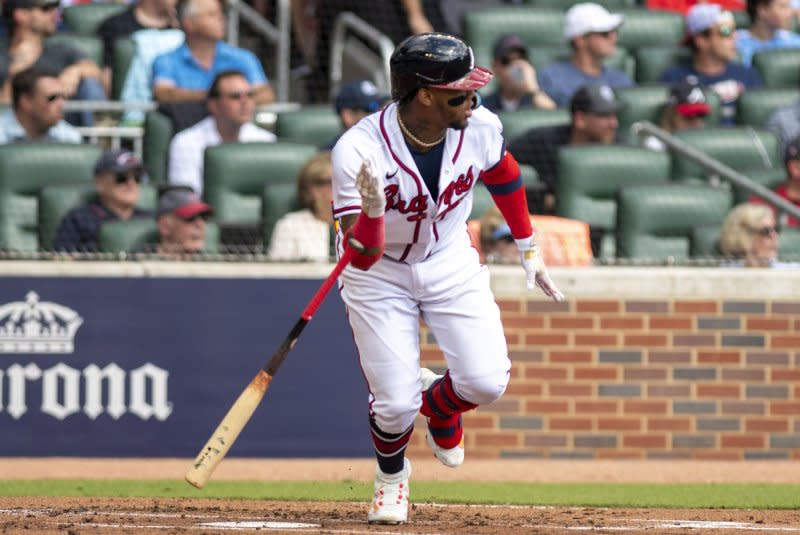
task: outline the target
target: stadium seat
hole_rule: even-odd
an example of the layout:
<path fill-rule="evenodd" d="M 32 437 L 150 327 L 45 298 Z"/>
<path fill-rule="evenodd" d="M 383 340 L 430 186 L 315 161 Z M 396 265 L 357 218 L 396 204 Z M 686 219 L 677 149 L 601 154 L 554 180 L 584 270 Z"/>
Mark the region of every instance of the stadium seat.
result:
<path fill-rule="evenodd" d="M 765 87 L 770 88 L 787 88 L 796 89 L 800 84 L 800 49 L 782 48 L 778 49 L 770 49 L 758 51 L 753 55 L 752 64 L 762 77 Z"/>
<path fill-rule="evenodd" d="M 708 259 L 722 256 L 719 246 L 719 241 L 721 234 L 722 223 L 712 223 L 714 224 L 698 225 L 693 227 L 690 231 L 690 256 L 694 259 Z"/>
<path fill-rule="evenodd" d="M 120 100 L 126 77 L 132 61 L 136 52 L 136 46 L 134 41 L 129 38 L 121 38 L 114 41 L 111 70 L 112 68 L 112 98 L 115 100 Z"/>
<path fill-rule="evenodd" d="M 727 188 L 685 184 L 667 183 L 663 184 L 630 185 L 620 188 L 617 195 L 616 244 L 616 254 L 618 258 L 623 258 L 659 261 L 670 259 L 684 260 L 690 257 L 691 251 L 690 245 L 693 226 L 715 224 L 721 225 L 732 205 L 732 194 Z"/>
<path fill-rule="evenodd" d="M 89 35 L 74 34 L 63 32 L 59 32 L 47 39 L 47 44 L 65 44 L 77 49 L 87 56 L 99 66 L 104 66 L 103 53 L 103 43 L 101 39 L 97 37 Z"/>
<path fill-rule="evenodd" d="M 779 236 L 778 247 L 778 256 L 780 260 L 797 262 L 800 261 L 800 229 L 794 228 L 783 228 Z"/>
<path fill-rule="evenodd" d="M 666 11 L 660 11 L 641 8 L 632 8 L 619 11 L 625 17 L 624 22 L 619 30 L 618 45 L 628 50 L 635 50 L 643 46 L 678 46 L 684 35 L 685 29 L 683 17 L 677 13 Z"/>
<path fill-rule="evenodd" d="M 776 168 L 782 166 L 782 159 L 778 157 L 778 142 L 774 134 L 749 127 L 719 127 L 675 132 L 675 137 L 694 148 L 730 167 L 743 173 L 752 170 Z M 673 153 L 672 175 L 674 180 L 705 182 L 709 174 L 700 165 L 677 153 Z"/>
<path fill-rule="evenodd" d="M 559 9 L 566 10 L 578 3 L 584 2 L 586 0 L 526 0 L 527 4 L 538 8 Z M 593 2 L 603 6 L 610 11 L 612 11 L 636 6 L 636 0 L 596 0 Z"/>
<path fill-rule="evenodd" d="M 623 88 L 616 91 L 620 100 L 625 103 L 625 107 L 621 109 L 618 115 L 619 121 L 619 131 L 624 134 L 628 133 L 631 125 L 637 121 L 648 121 L 658 126 L 660 122 L 663 109 L 667 102 L 669 91 L 668 85 L 639 85 L 627 88 Z M 713 111 L 706 120 L 707 125 L 711 126 L 719 124 L 720 108 L 720 100 L 716 93 L 707 90 L 707 99 Z"/>
<path fill-rule="evenodd" d="M 96 195 L 96 189 L 93 182 L 84 183 L 45 186 L 40 189 L 38 197 L 38 226 L 39 246 L 40 250 L 51 250 L 58 226 L 62 218 L 73 208 L 90 202 Z M 140 184 L 140 199 L 137 204 L 140 208 L 155 211 L 157 202 L 157 193 L 155 188 L 148 184 Z"/>
<path fill-rule="evenodd" d="M 481 182 L 473 187 L 473 205 L 468 219 L 475 220 L 480 219 L 486 210 L 493 206 L 494 202 L 492 198 L 484 184 Z M 538 174 L 532 166 L 524 164 L 520 164 L 521 177 L 526 188 L 536 188 L 540 183 Z"/>
<path fill-rule="evenodd" d="M 552 110 L 532 108 L 527 108 L 514 111 L 501 111 L 497 113 L 503 126 L 503 134 L 506 140 L 509 141 L 531 129 L 548 126 L 565 125 L 570 123 L 570 115 L 568 110 L 564 109 L 552 109 Z"/>
<path fill-rule="evenodd" d="M 261 222 L 262 214 L 262 200 L 264 184 L 268 182 L 294 184 L 300 168 L 317 152 L 317 148 L 312 145 L 278 141 L 273 143 L 232 143 L 207 148 L 205 152 L 204 169 L 204 196 L 207 202 L 214 207 L 216 221 L 221 224 L 257 224 Z"/>
<path fill-rule="evenodd" d="M 297 196 L 297 187 L 296 182 L 290 182 L 274 183 L 268 182 L 264 184 L 262 196 L 263 242 L 265 250 L 269 247 L 271 238 L 275 225 L 279 219 L 288 213 L 299 210 L 300 206 Z"/>
<path fill-rule="evenodd" d="M 170 119 L 158 111 L 150 111 L 145 116 L 143 135 L 143 161 L 147 169 L 151 181 L 157 184 L 166 184 L 169 144 L 173 134 L 173 128 Z"/>
<path fill-rule="evenodd" d="M 537 71 L 553 62 L 558 61 L 568 60 L 570 56 L 570 46 L 563 44 L 559 45 L 537 45 L 528 47 L 528 55 L 533 66 Z M 632 56 L 622 47 L 617 47 L 615 54 L 611 57 L 605 60 L 604 65 L 623 71 L 633 78 L 635 71 L 635 62 Z"/>
<path fill-rule="evenodd" d="M 739 171 L 744 175 L 759 184 L 769 189 L 776 187 L 786 180 L 786 172 L 784 166 L 781 165 L 777 167 L 768 169 L 756 169 Z M 734 195 L 734 203 L 737 204 L 748 201 L 751 195 L 747 190 L 734 184 L 732 187 Z"/>
<path fill-rule="evenodd" d="M 682 64 L 690 62 L 692 55 L 691 50 L 687 47 L 680 47 L 673 45 L 664 45 L 662 46 L 643 46 L 632 49 L 632 53 L 635 63 L 635 81 L 640 84 L 654 83 L 658 82 L 662 73 L 670 67 L 677 64 Z"/>
<path fill-rule="evenodd" d="M 305 106 L 298 110 L 278 113 L 275 125 L 275 132 L 280 140 L 312 144 L 319 147 L 324 145 L 334 139 L 342 130 L 339 117 L 329 104 Z"/>
<path fill-rule="evenodd" d="M 641 148 L 625 146 L 565 146 L 559 152 L 556 186 L 556 215 L 587 222 L 594 232 L 603 233 L 597 256 L 606 258 L 614 255 L 614 230 L 616 222 L 616 195 L 619 188 L 628 184 L 661 183 L 669 180 L 669 157 L 665 154 Z"/>
<path fill-rule="evenodd" d="M 98 236 L 98 250 L 105 253 L 138 252 L 154 252 L 159 240 L 158 228 L 156 218 L 136 218 L 125 221 L 116 221 L 103 224 L 100 228 Z M 208 221 L 206 227 L 206 235 L 204 253 L 217 253 L 219 249 L 219 228 L 214 221 Z"/>
<path fill-rule="evenodd" d="M 796 88 L 764 88 L 745 91 L 739 98 L 737 102 L 737 115 L 736 122 L 741 125 L 748 125 L 757 128 L 763 128 L 772 112 L 776 109 L 785 105 L 791 104 L 800 99 L 800 91 Z"/>
<path fill-rule="evenodd" d="M 62 10 L 62 20 L 67 30 L 73 33 L 89 36 L 96 36 L 97 29 L 104 20 L 127 9 L 129 6 L 124 3 L 115 3 L 99 3 L 77 4 L 70 5 Z"/>
<path fill-rule="evenodd" d="M 38 224 L 38 200 L 39 190 L 45 185 L 86 183 L 91 184 L 94 166 L 102 150 L 94 145 L 36 143 L 4 145 L 0 146 L 0 250 L 36 251 L 39 245 Z"/>

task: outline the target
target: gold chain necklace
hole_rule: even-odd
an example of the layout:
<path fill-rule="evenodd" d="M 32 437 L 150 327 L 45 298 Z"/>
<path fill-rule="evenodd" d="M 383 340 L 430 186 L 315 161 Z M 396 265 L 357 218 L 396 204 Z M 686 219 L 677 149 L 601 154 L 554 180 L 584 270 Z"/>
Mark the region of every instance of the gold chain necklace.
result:
<path fill-rule="evenodd" d="M 402 132 L 415 143 L 421 147 L 428 149 L 434 147 L 439 144 L 445 139 L 446 135 L 446 130 L 444 135 L 439 139 L 431 143 L 427 143 L 422 141 L 411 133 L 407 128 L 403 122 L 400 113 L 398 109 L 397 114 L 398 122 Z"/>

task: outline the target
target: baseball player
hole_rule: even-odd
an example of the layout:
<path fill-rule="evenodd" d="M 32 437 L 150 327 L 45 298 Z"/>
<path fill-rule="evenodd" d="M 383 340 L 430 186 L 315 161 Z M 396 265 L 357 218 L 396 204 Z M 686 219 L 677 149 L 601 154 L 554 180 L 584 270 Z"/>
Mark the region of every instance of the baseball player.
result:
<path fill-rule="evenodd" d="M 368 522 L 395 524 L 407 521 L 411 465 L 404 455 L 418 410 L 427 417 L 426 442 L 444 465 L 458 467 L 465 459 L 461 413 L 498 399 L 506 388 L 511 367 L 497 305 L 490 290 L 488 271 L 471 246 L 466 224 L 472 206 L 472 188 L 482 179 L 508 223 L 518 246 L 529 289 L 536 285 L 558 302 L 564 298 L 549 277 L 535 241 L 518 164 L 506 149 L 498 116 L 479 106 L 475 91 L 488 83 L 494 75 L 487 69 L 475 66 L 471 48 L 459 38 L 439 32 L 412 36 L 400 43 L 390 59 L 392 103 L 348 129 L 333 149 L 334 216 L 339 220 L 339 248 L 348 247 L 345 237 L 352 236 L 367 248 L 356 255 L 339 280 L 369 392 L 369 424 L 377 458 L 374 496 L 368 514 Z M 419 367 L 419 321 L 420 315 L 433 332 L 449 368 L 442 377 Z"/>

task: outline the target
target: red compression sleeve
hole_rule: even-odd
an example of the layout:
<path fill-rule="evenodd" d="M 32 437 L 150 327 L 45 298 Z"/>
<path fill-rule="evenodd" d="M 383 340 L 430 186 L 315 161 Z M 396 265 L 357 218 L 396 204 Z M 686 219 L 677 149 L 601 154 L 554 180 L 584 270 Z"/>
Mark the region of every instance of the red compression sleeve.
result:
<path fill-rule="evenodd" d="M 353 266 L 363 270 L 367 270 L 379 260 L 383 254 L 385 238 L 384 217 L 370 218 L 366 213 L 362 211 L 352 228 L 348 232 L 345 237 L 352 235 L 370 254 L 366 252 L 357 252 L 354 256 L 351 262 Z M 345 247 L 350 246 L 346 238 L 345 240 Z"/>
<path fill-rule="evenodd" d="M 496 205 L 504 217 L 514 238 L 518 239 L 530 237 L 533 233 L 530 215 L 528 211 L 526 194 L 518 163 L 510 153 L 506 151 L 504 156 L 495 166 L 481 174 L 481 178 L 489 191 Z"/>

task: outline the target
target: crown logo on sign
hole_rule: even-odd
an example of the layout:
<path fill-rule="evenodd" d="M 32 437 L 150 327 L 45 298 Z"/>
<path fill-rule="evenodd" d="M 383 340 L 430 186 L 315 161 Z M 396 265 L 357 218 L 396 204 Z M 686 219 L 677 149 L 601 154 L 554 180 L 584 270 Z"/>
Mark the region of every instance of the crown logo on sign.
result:
<path fill-rule="evenodd" d="M 0 353 L 72 353 L 74 349 L 74 337 L 83 320 L 74 310 L 52 302 L 40 302 L 38 294 L 33 291 L 28 291 L 25 302 L 12 302 L 0 306 Z"/>

